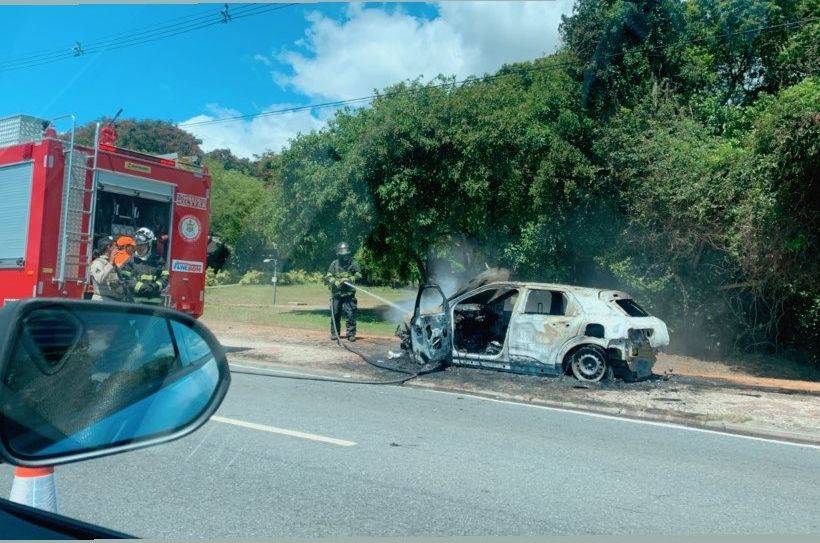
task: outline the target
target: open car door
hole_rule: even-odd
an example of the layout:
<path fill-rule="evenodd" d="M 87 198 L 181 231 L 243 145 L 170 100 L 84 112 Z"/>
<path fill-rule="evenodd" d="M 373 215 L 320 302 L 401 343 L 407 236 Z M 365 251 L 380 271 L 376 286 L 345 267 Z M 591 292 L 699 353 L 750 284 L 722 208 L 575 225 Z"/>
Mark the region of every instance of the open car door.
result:
<path fill-rule="evenodd" d="M 413 316 L 410 323 L 411 348 L 415 358 L 421 364 L 446 362 L 452 354 L 452 332 L 449 303 L 446 297 L 439 286 L 434 284 L 420 286 L 416 299 Z"/>

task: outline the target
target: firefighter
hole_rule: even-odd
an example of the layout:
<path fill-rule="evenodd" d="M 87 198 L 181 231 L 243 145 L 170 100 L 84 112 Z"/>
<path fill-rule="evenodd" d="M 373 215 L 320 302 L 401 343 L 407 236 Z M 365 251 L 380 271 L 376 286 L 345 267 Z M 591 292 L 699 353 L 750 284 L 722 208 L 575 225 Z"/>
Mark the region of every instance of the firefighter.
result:
<path fill-rule="evenodd" d="M 89 272 L 93 289 L 92 300 L 101 301 L 127 301 L 127 292 L 125 286 L 119 275 L 119 271 L 114 262 L 114 257 L 120 250 L 113 237 L 107 236 L 98 240 L 96 250 L 97 257 L 90 263 Z"/>
<path fill-rule="evenodd" d="M 135 246 L 133 259 L 122 269 L 122 273 L 126 279 L 134 302 L 157 305 L 163 305 L 163 296 L 168 285 L 168 272 L 165 268 L 163 259 L 154 251 L 153 246 L 156 240 L 154 233 L 149 229 L 145 227 L 138 229 L 134 237 Z"/>
<path fill-rule="evenodd" d="M 167 258 L 168 241 L 169 237 L 164 226 L 159 213 L 155 211 L 152 216 L 151 221 L 151 229 L 156 237 L 155 248 L 157 255 L 163 259 Z"/>
<path fill-rule="evenodd" d="M 353 260 L 348 243 L 342 242 L 336 246 L 336 259 L 331 263 L 324 281 L 330 287 L 331 293 L 330 301 L 332 314 L 331 329 L 331 340 L 337 340 L 342 313 L 344 313 L 346 324 L 347 340 L 356 341 L 357 300 L 355 295 L 356 291 L 351 285 L 361 279 L 361 271 L 358 263 Z"/>
<path fill-rule="evenodd" d="M 125 265 L 132 259 L 136 248 L 134 238 L 130 236 L 118 236 L 115 242 L 116 248 L 111 255 L 111 261 L 116 265 L 118 269 L 122 270 Z"/>
<path fill-rule="evenodd" d="M 220 272 L 231 255 L 231 248 L 217 236 L 213 234 L 209 234 L 208 238 L 207 253 L 207 266 L 216 272 Z"/>

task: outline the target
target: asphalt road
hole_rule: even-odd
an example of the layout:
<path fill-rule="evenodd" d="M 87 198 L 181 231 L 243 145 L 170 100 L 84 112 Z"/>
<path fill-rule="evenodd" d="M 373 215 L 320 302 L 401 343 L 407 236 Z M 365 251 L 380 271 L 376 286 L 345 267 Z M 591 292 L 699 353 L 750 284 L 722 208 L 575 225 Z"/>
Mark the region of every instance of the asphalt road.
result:
<path fill-rule="evenodd" d="M 188 438 L 149 449 L 57 468 L 61 513 L 144 537 L 294 537 L 495 535 L 760 533 L 820 533 L 820 449 L 561 411 L 410 388 L 343 385 L 235 375 L 231 390 L 216 419 Z M 4 465 L 1 478 L 9 489 L 12 470 Z"/>

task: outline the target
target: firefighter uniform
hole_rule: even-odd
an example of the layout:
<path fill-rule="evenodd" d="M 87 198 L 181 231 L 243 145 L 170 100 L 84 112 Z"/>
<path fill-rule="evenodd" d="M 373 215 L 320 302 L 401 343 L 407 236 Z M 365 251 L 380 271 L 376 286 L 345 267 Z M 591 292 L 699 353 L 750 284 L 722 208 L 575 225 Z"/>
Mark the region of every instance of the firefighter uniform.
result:
<path fill-rule="evenodd" d="M 93 260 L 89 267 L 89 273 L 93 289 L 92 300 L 101 301 L 127 301 L 127 292 L 124 284 L 120 277 L 118 268 L 111 260 L 108 249 L 113 241 L 111 238 L 100 240 L 99 244 L 102 253 Z"/>
<path fill-rule="evenodd" d="M 163 259 L 152 250 L 152 243 L 155 238 L 150 230 L 142 228 L 135 235 L 136 250 L 133 258 L 122 267 L 121 274 L 127 283 L 133 302 L 156 305 L 163 305 L 163 296 L 168 284 L 169 273 L 165 268 Z"/>
<path fill-rule="evenodd" d="M 351 256 L 347 244 L 341 243 L 337 248 L 337 259 L 332 262 L 325 277 L 325 281 L 332 291 L 330 301 L 332 313 L 331 332 L 331 338 L 335 339 L 340 328 L 342 314 L 344 314 L 346 327 L 347 337 L 350 341 L 355 341 L 356 333 L 357 306 L 356 291 L 351 285 L 362 278 L 360 266 Z"/>
<path fill-rule="evenodd" d="M 134 258 L 123 267 L 121 274 L 128 285 L 133 301 L 137 303 L 143 303 L 157 305 L 163 305 L 163 292 L 168 284 L 168 271 L 164 269 L 162 261 L 156 254 L 145 260 Z"/>

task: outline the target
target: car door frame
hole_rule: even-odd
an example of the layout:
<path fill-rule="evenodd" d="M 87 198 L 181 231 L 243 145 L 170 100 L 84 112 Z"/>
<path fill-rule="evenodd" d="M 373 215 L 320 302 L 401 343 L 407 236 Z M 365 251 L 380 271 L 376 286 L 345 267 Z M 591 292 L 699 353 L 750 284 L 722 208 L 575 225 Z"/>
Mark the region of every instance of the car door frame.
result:
<path fill-rule="evenodd" d="M 485 355 L 458 351 L 455 344 L 455 322 L 454 311 L 456 306 L 464 300 L 487 290 L 495 290 L 506 287 L 518 291 L 518 297 L 512 309 L 511 322 L 521 301 L 522 286 L 514 283 L 490 283 L 462 294 L 456 298 L 450 300 L 450 321 L 452 332 L 452 363 L 455 365 L 513 372 L 517 371 L 509 364 L 508 350 L 510 331 L 509 326 L 504 341 L 501 351 L 495 355 Z"/>
<path fill-rule="evenodd" d="M 419 364 L 437 363 L 445 363 L 450 361 L 452 352 L 452 315 L 449 301 L 439 285 L 430 283 L 421 285 L 418 290 L 414 307 L 414 311 L 409 324 L 411 351 Z M 423 315 L 420 306 L 423 294 L 426 289 L 436 289 L 442 298 L 442 311 Z M 435 344 L 437 340 L 441 341 L 440 346 Z"/>
<path fill-rule="evenodd" d="M 564 371 L 561 356 L 565 345 L 573 341 L 578 337 L 583 319 L 582 307 L 569 290 L 558 287 L 527 286 L 510 321 L 508 348 L 509 363 L 519 373 L 559 375 Z M 528 296 L 537 291 L 560 292 L 564 297 L 566 306 L 564 315 L 553 315 L 546 313 L 525 313 Z M 555 333 L 553 339 L 547 342 L 550 330 Z"/>
<path fill-rule="evenodd" d="M 0 528 L 5 527 L 7 536 L 31 540 L 66 539 L 89 540 L 100 539 L 134 539 L 138 537 L 89 523 L 73 518 L 13 502 L 0 498 Z"/>

